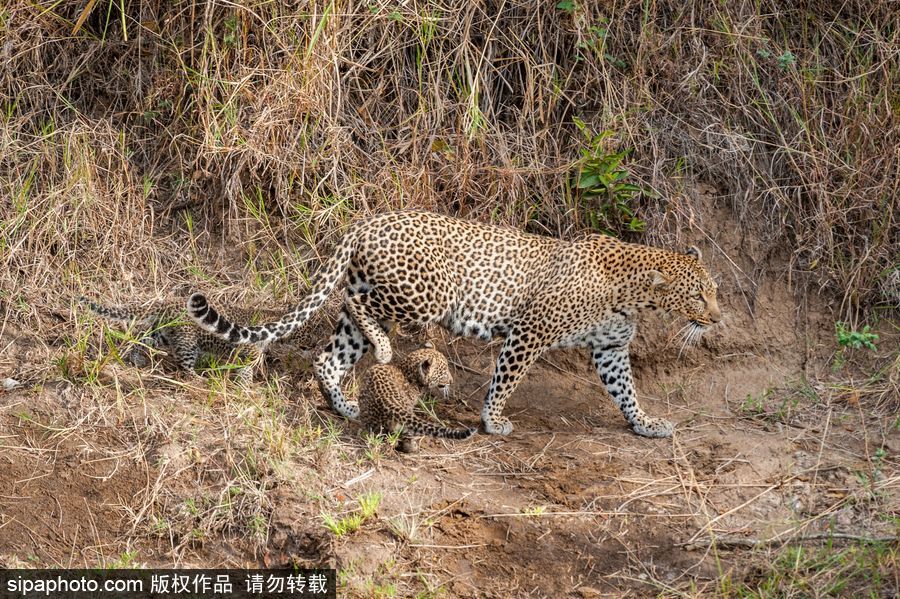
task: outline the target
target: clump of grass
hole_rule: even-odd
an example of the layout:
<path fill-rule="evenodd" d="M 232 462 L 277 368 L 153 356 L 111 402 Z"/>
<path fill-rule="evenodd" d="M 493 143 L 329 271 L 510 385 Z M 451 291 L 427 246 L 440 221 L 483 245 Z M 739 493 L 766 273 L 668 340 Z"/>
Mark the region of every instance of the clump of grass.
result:
<path fill-rule="evenodd" d="M 379 492 L 371 491 L 361 494 L 357 499 L 359 506 L 359 510 L 349 514 L 339 517 L 329 514 L 323 514 L 322 517 L 325 527 L 337 537 L 339 538 L 356 531 L 360 528 L 365 521 L 374 517 L 381 502 L 383 495 Z"/>
<path fill-rule="evenodd" d="M 322 518 L 325 526 L 334 535 L 339 538 L 347 534 L 354 532 L 360 528 L 364 520 L 361 514 L 356 513 L 338 518 L 330 514 L 323 514 Z"/>
<path fill-rule="evenodd" d="M 533 518 L 539 518 L 545 514 L 547 510 L 546 506 L 542 505 L 536 505 L 523 508 L 521 511 L 522 514 Z"/>
<path fill-rule="evenodd" d="M 880 542 L 852 544 L 846 547 L 835 546 L 830 542 L 820 547 L 808 547 L 800 545 L 789 545 L 782 549 L 757 572 L 756 580 L 746 581 L 728 590 L 724 596 L 756 598 L 771 597 L 841 596 L 859 595 L 869 597 L 889 596 L 896 588 L 897 581 L 896 574 L 900 565 L 900 552 L 895 544 Z"/>
<path fill-rule="evenodd" d="M 399 539 L 408 542 L 415 543 L 420 541 L 424 530 L 428 528 L 430 524 L 427 519 L 419 513 L 415 513 L 411 514 L 401 513 L 389 519 L 387 523 L 389 530 Z"/>
<path fill-rule="evenodd" d="M 363 437 L 365 445 L 364 455 L 369 461 L 376 462 L 382 459 L 390 449 L 396 447 L 403 435 L 403 431 L 399 430 L 394 432 L 377 434 L 366 432 Z M 420 401 L 419 405 L 422 406 L 425 397 L 430 397 L 425 395 Z M 429 413 L 433 414 L 433 399 Z"/>
<path fill-rule="evenodd" d="M 758 394 L 748 394 L 737 409 L 742 417 L 758 421 L 767 424 L 779 423 L 790 424 L 796 419 L 803 409 L 819 403 L 820 401 L 815 391 L 810 388 L 808 384 L 803 382 L 784 388 L 769 388 Z"/>
<path fill-rule="evenodd" d="M 368 519 L 374 516 L 383 498 L 383 494 L 376 491 L 373 491 L 362 494 L 357 498 L 360 508 L 360 513 L 364 519 Z"/>

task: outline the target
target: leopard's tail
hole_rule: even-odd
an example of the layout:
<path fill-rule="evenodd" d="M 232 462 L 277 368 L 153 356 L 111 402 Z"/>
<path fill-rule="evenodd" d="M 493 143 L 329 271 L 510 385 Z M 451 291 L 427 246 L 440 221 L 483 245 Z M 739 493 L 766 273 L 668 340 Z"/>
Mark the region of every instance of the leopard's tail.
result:
<path fill-rule="evenodd" d="M 324 305 L 333 290 L 344 278 L 357 245 L 357 228 L 351 228 L 342 240 L 339 248 L 318 274 L 311 291 L 299 305 L 278 320 L 257 326 L 245 326 L 229 321 L 209 304 L 205 296 L 199 293 L 192 294 L 187 302 L 188 315 L 204 330 L 235 345 L 254 344 L 263 347 L 274 341 L 289 335 L 304 325 L 314 313 Z"/>
<path fill-rule="evenodd" d="M 477 428 L 459 429 L 455 429 L 434 424 L 428 420 L 414 413 L 412 419 L 403 424 L 405 432 L 414 435 L 459 440 L 468 439 L 477 432 Z"/>
<path fill-rule="evenodd" d="M 120 307 L 109 307 L 101 305 L 81 295 L 78 299 L 78 303 L 88 308 L 96 314 L 104 318 L 128 324 L 134 323 L 140 325 L 151 326 L 155 323 L 151 316 L 137 314 L 133 311 Z"/>

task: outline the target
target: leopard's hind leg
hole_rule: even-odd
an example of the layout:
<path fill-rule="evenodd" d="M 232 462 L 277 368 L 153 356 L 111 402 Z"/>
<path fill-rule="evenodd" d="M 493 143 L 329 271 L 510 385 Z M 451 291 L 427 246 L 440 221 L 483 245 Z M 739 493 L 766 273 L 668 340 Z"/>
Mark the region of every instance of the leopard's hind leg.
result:
<path fill-rule="evenodd" d="M 262 370 L 265 355 L 264 351 L 256 346 L 252 345 L 246 348 L 242 348 L 235 357 L 242 364 L 235 370 L 240 383 L 247 384 L 252 382 L 254 373 L 258 370 Z"/>
<path fill-rule="evenodd" d="M 143 368 L 148 367 L 151 363 L 151 351 L 162 347 L 166 344 L 158 332 L 152 332 L 131 345 L 131 347 L 121 356 L 123 362 L 132 366 L 139 368 Z"/>
<path fill-rule="evenodd" d="M 321 390 L 330 407 L 346 418 L 355 419 L 359 418 L 359 409 L 358 405 L 347 402 L 342 392 L 340 384 L 347 371 L 361 358 L 370 347 L 370 343 L 353 321 L 345 307 L 339 314 L 335 330 L 323 352 L 316 360 L 315 369 Z"/>
<path fill-rule="evenodd" d="M 360 331 L 372 345 L 375 359 L 379 364 L 388 364 L 392 358 L 392 350 L 389 338 L 381 324 L 374 314 L 368 294 L 348 292 L 345 302 L 345 306 Z"/>

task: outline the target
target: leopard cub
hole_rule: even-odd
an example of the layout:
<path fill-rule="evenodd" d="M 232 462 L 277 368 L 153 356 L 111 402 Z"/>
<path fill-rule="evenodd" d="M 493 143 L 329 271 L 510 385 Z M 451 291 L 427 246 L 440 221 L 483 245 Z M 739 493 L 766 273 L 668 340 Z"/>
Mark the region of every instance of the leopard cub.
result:
<path fill-rule="evenodd" d="M 446 357 L 427 343 L 424 348 L 412 352 L 405 357 L 397 357 L 393 363 L 373 365 L 366 371 L 359 396 L 360 420 L 365 430 L 378 434 L 400 433 L 399 450 L 410 454 L 418 450 L 417 435 L 451 439 L 467 439 L 476 432 L 476 428 L 454 429 L 437 425 L 418 415 L 413 410 L 424 390 L 439 391 L 447 397 L 452 379 Z"/>
<path fill-rule="evenodd" d="M 238 349 L 232 344 L 204 331 L 186 317 L 184 307 L 179 303 L 160 302 L 149 307 L 135 309 L 103 306 L 81 296 L 79 302 L 101 317 L 133 326 L 139 340 L 123 357 L 123 361 L 140 369 L 150 365 L 149 349 L 165 350 L 174 361 L 179 370 L 195 378 L 200 377 L 195 370 L 202 355 L 207 354 L 229 359 L 236 353 L 244 362 L 256 362 L 261 352 L 256 347 Z M 252 377 L 251 367 L 242 367 L 239 372 L 241 381 L 249 381 Z M 246 318 L 254 318 L 259 315 L 250 310 L 236 309 L 231 311 Z"/>

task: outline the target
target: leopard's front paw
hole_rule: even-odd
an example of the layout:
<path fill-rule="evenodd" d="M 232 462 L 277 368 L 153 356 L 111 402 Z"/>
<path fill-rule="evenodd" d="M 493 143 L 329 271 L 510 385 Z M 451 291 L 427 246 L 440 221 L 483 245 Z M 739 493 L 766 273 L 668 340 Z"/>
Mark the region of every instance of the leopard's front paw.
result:
<path fill-rule="evenodd" d="M 642 436 L 653 438 L 666 438 L 671 436 L 674 430 L 674 424 L 662 418 L 644 417 L 637 420 L 633 425 L 634 432 Z"/>
<path fill-rule="evenodd" d="M 500 417 L 489 418 L 483 418 L 484 431 L 489 434 L 493 434 L 505 436 L 511 433 L 513 429 L 513 425 L 509 419 L 505 417 L 499 416 Z"/>

